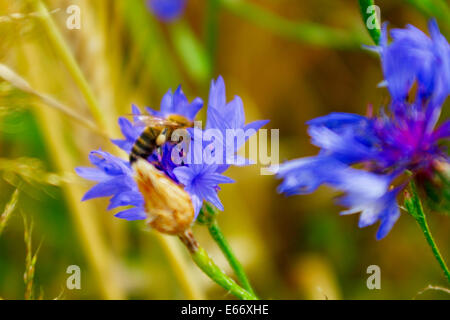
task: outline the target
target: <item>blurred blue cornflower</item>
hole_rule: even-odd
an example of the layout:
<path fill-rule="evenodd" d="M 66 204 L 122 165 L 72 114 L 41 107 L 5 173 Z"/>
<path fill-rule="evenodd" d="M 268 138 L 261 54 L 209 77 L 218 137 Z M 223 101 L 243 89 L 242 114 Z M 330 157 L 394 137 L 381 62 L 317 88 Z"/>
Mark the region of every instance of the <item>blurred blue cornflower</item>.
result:
<path fill-rule="evenodd" d="M 442 106 L 450 91 L 450 46 L 439 30 L 436 23 L 433 19 L 429 24 L 430 38 L 413 26 L 409 26 L 405 29 L 393 29 L 390 33 L 393 41 L 388 42 L 387 25 L 383 26 L 380 45 L 371 48 L 380 54 L 384 78 L 382 85 L 387 87 L 392 97 L 387 111 L 382 108 L 378 116 L 364 116 L 346 113 L 334 113 L 308 121 L 308 132 L 312 139 L 312 143 L 321 149 L 317 156 L 290 161 L 280 166 L 278 177 L 284 179 L 278 191 L 288 195 L 312 193 L 321 185 L 326 184 L 344 192 L 344 196 L 338 199 L 339 204 L 349 208 L 340 214 L 349 214 L 361 212 L 359 223 L 360 227 L 370 226 L 380 220 L 380 227 L 377 233 L 377 240 L 385 237 L 399 217 L 400 213 L 396 198 L 405 183 L 394 186 L 393 181 L 408 170 L 414 174 L 431 177 L 441 163 L 449 163 L 448 151 L 440 145 L 441 140 L 450 138 L 450 120 L 436 128 Z M 357 164 L 359 169 L 351 168 Z"/>
<path fill-rule="evenodd" d="M 133 170 L 129 163 L 106 152 L 100 151 L 91 152 L 89 159 L 97 168 L 76 168 L 77 173 L 84 178 L 99 182 L 84 196 L 83 200 L 101 197 L 112 197 L 108 209 L 124 206 L 130 208 L 117 214 L 117 217 L 129 220 L 137 220 L 146 218 L 144 199 L 140 193 L 135 179 Z M 233 163 L 209 163 L 205 161 L 196 162 L 191 161 L 179 163 L 172 158 L 176 145 L 167 142 L 161 147 L 161 151 L 156 151 L 146 160 L 172 180 L 183 187 L 186 192 L 190 195 L 194 209 L 195 218 L 198 214 L 204 201 L 208 201 L 220 210 L 224 209 L 217 194 L 220 189 L 219 184 L 235 182 L 231 179 L 221 174 Z M 203 139 L 203 133 L 208 129 L 217 130 L 224 133 L 226 129 L 236 129 L 251 128 L 257 130 L 268 121 L 257 121 L 245 126 L 245 116 L 242 103 L 239 97 L 234 98 L 241 103 L 218 104 L 216 100 L 219 96 L 225 100 L 225 86 L 223 80 L 220 76 L 217 82 L 212 82 L 208 112 L 214 107 L 215 120 L 210 120 L 209 115 L 205 130 L 198 128 L 189 131 L 193 133 L 187 155 L 180 157 L 188 159 L 204 159 L 215 152 L 218 144 Z M 203 105 L 202 99 L 196 98 L 190 104 L 180 87 L 174 93 L 170 89 L 162 100 L 159 112 L 147 107 L 146 110 L 149 115 L 164 118 L 172 114 L 180 114 L 193 121 Z M 135 142 L 140 136 L 145 128 L 138 118 L 142 114 L 138 106 L 132 105 L 132 113 L 135 117 L 133 122 L 123 117 L 119 117 L 119 123 L 124 139 L 112 140 L 112 142 L 129 154 Z M 234 146 L 233 154 L 237 152 L 242 144 Z M 225 144 L 221 148 L 226 149 L 225 142 L 219 138 L 219 142 Z M 220 88 L 220 94 L 216 93 L 216 88 Z"/>
<path fill-rule="evenodd" d="M 167 22 L 173 21 L 179 17 L 184 11 L 186 4 L 186 0 L 147 0 L 148 7 L 152 12 L 155 15 L 161 20 Z"/>

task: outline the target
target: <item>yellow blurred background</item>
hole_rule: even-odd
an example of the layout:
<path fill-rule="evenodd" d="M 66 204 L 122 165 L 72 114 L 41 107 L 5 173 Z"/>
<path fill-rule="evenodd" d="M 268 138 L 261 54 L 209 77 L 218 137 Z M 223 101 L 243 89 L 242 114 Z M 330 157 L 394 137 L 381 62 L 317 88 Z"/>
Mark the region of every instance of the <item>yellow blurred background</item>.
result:
<path fill-rule="evenodd" d="M 0 239 L 0 298 L 22 300 L 27 289 L 23 280 L 26 264 L 23 216 L 34 223 L 32 251 L 40 246 L 35 267 L 34 297 L 70 299 L 140 299 L 233 298 L 195 269 L 186 252 L 175 239 L 163 237 L 148 229 L 143 222 L 130 222 L 113 217 L 104 199 L 81 203 L 80 199 L 91 185 L 75 175 L 74 167 L 88 164 L 87 156 L 90 150 L 101 148 L 123 156 L 106 138 L 120 138 L 117 116 L 130 112 L 131 103 L 157 108 L 164 93 L 180 84 L 189 99 L 199 96 L 207 101 L 210 80 L 221 74 L 225 80 L 228 98 L 238 95 L 243 99 L 247 120 L 269 119 L 268 129 L 280 129 L 280 161 L 311 155 L 318 151 L 309 142 L 304 121 L 335 111 L 364 114 L 369 103 L 376 107 L 388 101 L 387 91 L 376 88 L 382 77 L 378 57 L 360 47 L 372 43 L 359 16 L 358 1 L 223 0 L 211 21 L 208 1 L 189 0 L 184 15 L 173 23 L 161 23 L 146 8 L 144 0 L 45 0 L 47 12 L 39 0 L 0 1 L 0 61 L 29 83 L 28 91 L 9 81 L 0 81 L 0 213 L 16 188 L 21 189 L 17 206 Z M 218 217 L 223 230 L 247 272 L 258 296 L 268 299 L 411 299 L 428 284 L 446 286 L 445 279 L 414 219 L 404 213 L 389 235 L 381 241 L 374 240 L 377 226 L 361 229 L 357 227 L 358 216 L 339 217 L 340 208 L 333 203 L 336 193 L 324 187 L 311 195 L 286 198 L 276 193 L 277 180 L 271 176 L 262 176 L 258 166 L 231 169 L 226 173 L 237 182 L 223 187 L 220 196 L 226 210 Z M 391 0 L 380 3 L 382 19 L 399 28 L 410 22 L 424 31 L 431 13 L 418 6 L 416 1 Z M 438 213 L 429 213 L 429 225 L 445 259 L 450 262 L 449 217 Z M 204 227 L 197 225 L 194 230 L 200 242 L 224 270 L 231 271 Z M 81 290 L 66 289 L 67 269 L 71 264 L 81 266 Z M 81 8 L 81 30 L 66 28 L 67 8 L 75 4 Z M 381 290 L 369 290 L 366 284 L 370 264 L 381 267 Z M 419 296 L 426 299 L 448 299 L 448 295 L 438 291 L 429 291 Z M 443 33 L 448 37 L 450 24 L 438 16 Z M 64 111 L 58 110 L 46 99 L 50 96 Z M 81 120 L 66 114 L 72 110 Z"/>

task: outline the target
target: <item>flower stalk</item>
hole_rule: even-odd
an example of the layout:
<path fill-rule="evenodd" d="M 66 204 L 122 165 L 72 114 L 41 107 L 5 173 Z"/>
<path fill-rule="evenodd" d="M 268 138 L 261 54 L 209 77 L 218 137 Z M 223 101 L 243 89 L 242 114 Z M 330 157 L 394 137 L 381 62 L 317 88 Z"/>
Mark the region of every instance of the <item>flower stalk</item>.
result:
<path fill-rule="evenodd" d="M 182 246 L 180 245 L 175 237 L 167 236 L 161 233 L 155 231 L 154 235 L 165 253 L 168 261 L 186 299 L 189 300 L 204 300 L 205 296 L 203 291 L 194 277 L 190 276 L 189 271 L 188 273 L 190 263 L 189 259 L 185 257 Z"/>
<path fill-rule="evenodd" d="M 252 294 L 255 295 L 255 294 L 251 285 L 241 264 L 234 254 L 228 242 L 224 236 L 216 220 L 214 220 L 208 227 L 209 232 L 212 237 L 219 247 L 225 256 L 230 265 L 234 271 L 239 281 L 246 290 Z"/>
<path fill-rule="evenodd" d="M 203 208 L 200 214 L 199 221 L 207 226 L 210 234 L 213 239 L 219 247 L 229 263 L 243 288 L 254 295 L 256 295 L 241 264 L 235 255 L 231 247 L 222 232 L 217 221 L 216 217 L 217 213 L 214 209 L 210 204 L 206 203 Z"/>
<path fill-rule="evenodd" d="M 214 262 L 203 248 L 198 244 L 190 230 L 188 230 L 183 234 L 179 235 L 180 239 L 187 248 L 193 260 L 196 264 L 210 279 L 241 300 L 257 300 L 257 297 L 253 293 L 249 292 L 240 286 L 232 279 L 225 274 Z"/>
<path fill-rule="evenodd" d="M 428 225 L 421 201 L 418 195 L 417 189 L 415 183 L 411 180 L 410 184 L 410 188 L 412 195 L 408 193 L 406 195 L 405 202 L 405 206 L 409 214 L 415 218 L 419 225 L 435 257 L 443 271 L 450 284 L 450 272 L 431 233 L 430 229 Z"/>

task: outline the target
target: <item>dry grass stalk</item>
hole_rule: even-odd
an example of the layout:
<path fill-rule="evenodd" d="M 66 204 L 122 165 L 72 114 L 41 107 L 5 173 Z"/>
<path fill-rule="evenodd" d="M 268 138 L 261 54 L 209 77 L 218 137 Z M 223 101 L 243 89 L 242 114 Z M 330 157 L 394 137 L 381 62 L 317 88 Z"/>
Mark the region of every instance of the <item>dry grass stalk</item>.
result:
<path fill-rule="evenodd" d="M 7 223 L 16 207 L 17 203 L 18 203 L 19 191 L 20 190 L 16 189 L 12 196 L 10 200 L 7 204 L 3 212 L 0 216 L 0 235 L 1 235 Z"/>

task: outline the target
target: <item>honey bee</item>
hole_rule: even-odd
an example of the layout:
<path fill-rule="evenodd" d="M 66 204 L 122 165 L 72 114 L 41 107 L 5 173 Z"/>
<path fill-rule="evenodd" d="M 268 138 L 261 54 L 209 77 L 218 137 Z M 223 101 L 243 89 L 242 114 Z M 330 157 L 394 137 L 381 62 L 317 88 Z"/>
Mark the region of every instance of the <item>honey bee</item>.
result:
<path fill-rule="evenodd" d="M 139 126 L 145 126 L 144 130 L 134 144 L 131 151 L 129 159 L 135 173 L 135 177 L 139 190 L 143 196 L 145 209 L 148 214 L 148 224 L 156 230 L 162 233 L 173 235 L 183 235 L 189 230 L 194 218 L 194 208 L 189 194 L 179 185 L 147 160 L 149 156 L 166 142 L 171 142 L 173 133 L 178 129 L 185 129 L 193 126 L 193 123 L 183 116 L 174 114 L 164 118 L 160 118 L 149 115 L 131 115 L 136 119 L 135 124 Z M 181 134 L 179 141 L 172 141 L 178 143 L 184 138 Z"/>
<path fill-rule="evenodd" d="M 151 155 L 166 142 L 172 141 L 171 140 L 173 132 L 178 129 L 185 129 L 193 126 L 193 122 L 181 115 L 173 114 L 164 118 L 160 118 L 149 115 L 130 115 L 138 119 L 136 123 L 138 125 L 146 126 L 144 130 L 133 146 L 129 158 L 130 164 L 134 164 L 139 158 L 147 159 Z M 182 140 L 174 142 L 178 143 Z"/>

